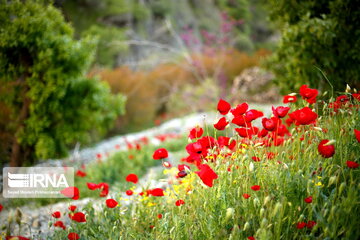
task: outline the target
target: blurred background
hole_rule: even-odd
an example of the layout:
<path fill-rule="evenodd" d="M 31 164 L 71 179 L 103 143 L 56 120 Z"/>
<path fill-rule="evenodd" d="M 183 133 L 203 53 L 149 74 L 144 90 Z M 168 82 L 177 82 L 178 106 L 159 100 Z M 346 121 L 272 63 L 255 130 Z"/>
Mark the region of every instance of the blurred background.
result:
<path fill-rule="evenodd" d="M 11 166 L 30 165 L 41 159 L 64 157 L 77 144 L 90 145 L 102 139 L 155 126 L 167 120 L 192 113 L 213 110 L 220 97 L 235 104 L 243 102 L 278 103 L 280 94 L 295 91 L 302 84 L 308 84 L 323 91 L 343 91 L 347 83 L 354 87 L 359 87 L 359 14 L 357 1 L 328 1 L 200 0 L 75 0 L 34 1 L 1 1 L 0 20 L 0 83 L 0 153 L 2 166 L 9 162 Z"/>

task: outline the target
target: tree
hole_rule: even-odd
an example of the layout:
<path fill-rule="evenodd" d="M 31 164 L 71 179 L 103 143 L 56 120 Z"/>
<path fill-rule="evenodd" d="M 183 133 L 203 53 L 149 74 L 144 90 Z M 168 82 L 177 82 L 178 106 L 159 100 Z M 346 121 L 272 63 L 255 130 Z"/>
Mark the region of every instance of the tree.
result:
<path fill-rule="evenodd" d="M 115 118 L 123 111 L 124 99 L 121 95 L 111 95 L 107 85 L 95 79 L 88 79 L 84 76 L 93 57 L 96 43 L 96 39 L 86 38 L 79 40 L 74 40 L 72 27 L 65 22 L 60 12 L 50 5 L 44 5 L 37 2 L 1 1 L 0 6 L 0 108 L 7 111 L 0 111 L 0 118 L 7 121 L 0 121 L 0 137 L 11 140 L 11 144 L 1 143 L 2 152 L 8 152 L 8 159 L 10 159 L 10 166 L 21 166 L 28 160 L 33 161 L 37 158 L 63 157 L 67 152 L 68 147 L 76 142 L 87 142 L 105 133 Z"/>
<path fill-rule="evenodd" d="M 317 1 L 309 0 L 296 1 L 278 0 L 269 1 L 270 18 L 277 23 L 281 30 L 282 36 L 279 46 L 274 56 L 270 62 L 271 69 L 275 72 L 277 80 L 284 91 L 290 91 L 297 88 L 305 83 L 310 84 L 313 88 L 325 89 L 344 90 L 347 83 L 354 87 L 360 88 L 360 32 L 359 28 L 360 24 L 360 1 L 356 0 L 321 0 Z"/>

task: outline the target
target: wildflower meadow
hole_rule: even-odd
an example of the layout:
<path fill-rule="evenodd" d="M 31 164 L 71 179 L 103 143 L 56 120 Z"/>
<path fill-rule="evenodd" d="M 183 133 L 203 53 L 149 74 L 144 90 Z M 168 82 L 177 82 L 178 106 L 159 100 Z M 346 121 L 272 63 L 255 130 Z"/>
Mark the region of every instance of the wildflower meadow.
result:
<path fill-rule="evenodd" d="M 0 0 L 0 162 L 2 170 L 0 174 L 0 240 L 298 240 L 360 240 L 360 86 L 359 81 L 360 11 L 356 0 L 303 1 L 221 0 L 101 0 L 52 0 Z M 57 198 L 40 195 L 50 189 Z M 29 193 L 25 196 L 9 197 L 8 192 L 14 194 Z M 30 196 L 32 188 L 37 194 Z M 44 174 L 40 169 L 50 169 Z"/>

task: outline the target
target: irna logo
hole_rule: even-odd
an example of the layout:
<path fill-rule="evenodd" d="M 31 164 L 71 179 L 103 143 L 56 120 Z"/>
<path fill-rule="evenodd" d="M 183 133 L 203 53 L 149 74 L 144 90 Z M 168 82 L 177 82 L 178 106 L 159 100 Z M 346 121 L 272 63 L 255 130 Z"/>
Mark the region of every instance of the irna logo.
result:
<path fill-rule="evenodd" d="M 55 188 L 64 187 L 64 188 L 69 187 L 69 185 L 66 178 L 64 174 L 45 174 L 47 173 L 40 174 L 13 174 L 9 172 L 8 175 L 8 186 L 12 188 L 40 188 L 38 187 L 46 188 L 51 187 Z"/>

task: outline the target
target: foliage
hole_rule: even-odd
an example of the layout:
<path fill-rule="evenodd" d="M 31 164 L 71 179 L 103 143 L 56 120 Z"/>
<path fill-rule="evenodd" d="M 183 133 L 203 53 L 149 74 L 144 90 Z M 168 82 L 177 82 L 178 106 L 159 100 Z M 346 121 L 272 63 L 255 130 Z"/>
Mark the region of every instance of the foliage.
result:
<path fill-rule="evenodd" d="M 192 87 L 196 88 L 200 94 L 208 89 L 207 82 L 213 82 L 212 88 L 221 85 L 222 90 L 225 90 L 232 85 L 234 78 L 242 72 L 246 68 L 258 65 L 263 58 L 270 53 L 265 50 L 259 50 L 255 54 L 251 55 L 232 49 L 216 52 L 212 54 L 193 54 L 190 56 L 191 62 L 181 59 L 175 63 L 168 63 L 160 64 L 149 71 L 135 71 L 125 66 L 119 67 L 113 70 L 104 70 L 98 73 L 101 79 L 107 82 L 114 93 L 121 93 L 127 96 L 126 110 L 127 114 L 119 119 L 116 128 L 112 131 L 115 133 L 133 130 L 139 130 L 139 127 L 153 126 L 155 119 L 161 116 L 165 113 L 170 117 L 176 117 L 194 111 L 206 110 L 207 106 L 200 103 L 192 97 L 188 98 L 185 102 L 182 100 Z M 216 102 L 217 97 L 208 93 L 204 99 L 212 99 L 212 101 L 204 101 L 211 104 Z M 224 82 L 220 83 L 217 76 L 220 72 Z M 190 102 L 191 98 L 196 102 L 189 110 Z M 96 75 L 95 71 L 90 75 Z"/>
<path fill-rule="evenodd" d="M 1 21 L 0 42 L 0 58 L 1 106 L 9 110 L 9 122 L 2 125 L 0 129 L 14 138 L 12 151 L 13 157 L 16 152 L 16 147 L 21 148 L 19 151 L 24 159 L 60 157 L 64 156 L 69 145 L 77 142 L 88 142 L 93 138 L 103 135 L 117 115 L 121 113 L 124 99 L 121 95 L 112 96 L 107 85 L 95 79 L 86 79 L 84 75 L 93 57 L 93 50 L 96 44 L 95 39 L 87 38 L 78 41 L 73 39 L 73 31 L 69 24 L 65 23 L 61 13 L 52 6 L 46 6 L 33 2 L 27 2 L 13 1 L 9 3 L 1 2 L 0 17 Z M 15 165 L 20 165 L 21 161 L 11 163 Z"/>
<path fill-rule="evenodd" d="M 269 67 L 275 72 L 280 87 L 285 91 L 299 87 L 304 83 L 310 84 L 322 90 L 334 88 L 334 90 L 341 90 L 347 84 L 353 87 L 359 88 L 360 68 L 358 67 L 360 62 L 360 31 L 358 27 L 360 24 L 360 11 L 358 11 L 358 1 L 347 0 L 343 1 L 335 0 L 328 1 L 324 0 L 318 1 L 275 1 L 269 1 L 269 8 L 271 19 L 276 22 L 281 27 L 282 37 L 281 41 L 276 53 L 269 63 Z M 329 83 L 318 68 L 320 68 L 329 79 Z"/>

